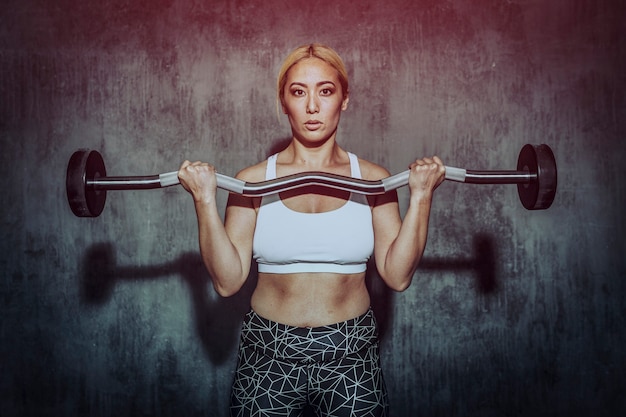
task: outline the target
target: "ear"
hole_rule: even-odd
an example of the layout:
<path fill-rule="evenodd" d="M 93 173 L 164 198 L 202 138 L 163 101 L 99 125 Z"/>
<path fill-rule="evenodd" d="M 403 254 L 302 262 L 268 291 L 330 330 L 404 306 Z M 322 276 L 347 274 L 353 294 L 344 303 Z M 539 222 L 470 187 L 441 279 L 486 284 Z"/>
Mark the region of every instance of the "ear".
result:
<path fill-rule="evenodd" d="M 347 109 L 349 101 L 349 97 L 347 94 L 343 100 L 341 108 L 343 112 L 344 111 Z"/>

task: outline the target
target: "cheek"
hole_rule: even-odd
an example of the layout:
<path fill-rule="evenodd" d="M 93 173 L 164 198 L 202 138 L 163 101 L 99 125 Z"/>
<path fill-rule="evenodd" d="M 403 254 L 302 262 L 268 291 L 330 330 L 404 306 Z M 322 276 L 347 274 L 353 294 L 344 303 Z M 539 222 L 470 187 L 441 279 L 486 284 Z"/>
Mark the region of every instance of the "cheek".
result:
<path fill-rule="evenodd" d="M 299 111 L 299 107 L 297 102 L 293 100 L 285 99 L 284 99 L 282 103 L 282 108 L 284 113 L 289 115 L 291 114 L 295 114 Z"/>
<path fill-rule="evenodd" d="M 293 107 L 286 103 L 283 103 L 282 106 L 283 113 L 287 115 L 291 115 L 293 112 Z"/>

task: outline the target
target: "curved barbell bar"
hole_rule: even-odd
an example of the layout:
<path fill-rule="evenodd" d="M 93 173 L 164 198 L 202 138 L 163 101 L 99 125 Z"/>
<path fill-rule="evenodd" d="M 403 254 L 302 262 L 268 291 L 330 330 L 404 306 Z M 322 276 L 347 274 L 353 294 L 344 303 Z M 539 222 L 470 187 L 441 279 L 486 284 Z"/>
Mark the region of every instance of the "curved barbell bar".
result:
<path fill-rule="evenodd" d="M 247 182 L 221 174 L 216 172 L 217 186 L 222 189 L 245 196 L 254 197 L 264 196 L 312 185 L 322 186 L 367 195 L 378 195 L 408 185 L 409 169 L 398 174 L 379 180 L 365 180 L 334 174 L 322 172 L 305 172 L 277 178 L 260 182 Z M 178 172 L 174 171 L 151 176 L 130 177 L 126 176 L 88 179 L 86 185 L 97 189 L 108 190 L 148 189 L 168 187 L 179 184 Z M 470 171 L 460 168 L 445 166 L 445 179 L 457 182 L 499 184 L 528 183 L 537 176 L 526 171 Z"/>
<path fill-rule="evenodd" d="M 68 165 L 66 180 L 66 186 L 68 201 L 74 214 L 80 217 L 97 217 L 103 209 L 107 190 L 132 190 L 162 188 L 180 184 L 177 171 L 149 176 L 127 176 L 107 177 L 103 158 L 98 151 L 83 149 L 73 154 Z M 480 184 L 517 184 L 520 199 L 525 208 L 532 210 L 549 208 L 555 196 L 557 183 L 557 173 L 554 155 L 548 145 L 526 145 L 522 149 L 518 158 L 517 171 L 481 171 L 445 166 L 445 179 L 457 182 Z M 258 197 L 312 185 L 322 186 L 367 195 L 378 195 L 407 185 L 410 171 L 407 170 L 380 180 L 365 180 L 322 172 L 305 172 L 260 182 L 247 182 L 217 173 L 217 186 L 222 189 L 249 197 Z"/>

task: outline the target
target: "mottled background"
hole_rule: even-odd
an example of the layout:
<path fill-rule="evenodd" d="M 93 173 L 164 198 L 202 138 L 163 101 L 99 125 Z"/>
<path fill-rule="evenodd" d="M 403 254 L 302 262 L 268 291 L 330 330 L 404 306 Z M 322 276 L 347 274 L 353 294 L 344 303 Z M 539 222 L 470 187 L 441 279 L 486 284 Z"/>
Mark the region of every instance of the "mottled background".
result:
<path fill-rule="evenodd" d="M 285 143 L 290 133 L 287 121 L 277 115 L 274 86 L 280 62 L 293 47 L 316 40 L 334 46 L 347 62 L 352 84 L 350 107 L 343 117 L 338 139 L 344 147 L 397 173 L 416 157 L 438 153 L 448 165 L 477 169 L 514 169 L 520 148 L 526 143 L 548 143 L 556 153 L 560 182 L 554 205 L 547 211 L 527 212 L 519 203 L 515 186 L 467 185 L 447 182 L 437 190 L 426 257 L 409 290 L 398 295 L 384 288 L 374 272 L 369 276 L 381 330 L 383 357 L 393 416 L 616 416 L 626 414 L 626 332 L 623 321 L 626 313 L 626 167 L 626 72 L 625 5 L 619 0 L 390 0 L 382 1 L 158 0 L 4 0 L 0 12 L 1 255 L 0 414 L 11 416 L 225 416 L 241 319 L 248 306 L 256 274 L 240 294 L 226 300 L 215 295 L 198 255 L 196 222 L 190 197 L 179 187 L 146 191 L 110 192 L 103 215 L 85 220 L 71 215 L 65 196 L 65 171 L 71 152 L 84 147 L 102 151 L 110 175 L 146 175 L 176 170 L 183 158 L 210 160 L 227 176 L 262 159 Z M 403 212 L 407 206 L 407 190 L 399 190 Z M 225 206 L 226 193 L 220 191 L 220 208 Z"/>

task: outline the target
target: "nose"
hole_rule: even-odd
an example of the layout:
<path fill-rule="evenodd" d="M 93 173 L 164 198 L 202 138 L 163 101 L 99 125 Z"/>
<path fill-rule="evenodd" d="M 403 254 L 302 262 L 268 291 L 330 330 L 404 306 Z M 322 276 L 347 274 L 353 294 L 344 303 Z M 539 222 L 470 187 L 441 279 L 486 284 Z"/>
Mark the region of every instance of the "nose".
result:
<path fill-rule="evenodd" d="M 307 113 L 312 114 L 319 112 L 319 105 L 318 98 L 313 94 L 312 94 L 308 96 L 307 105 Z"/>

